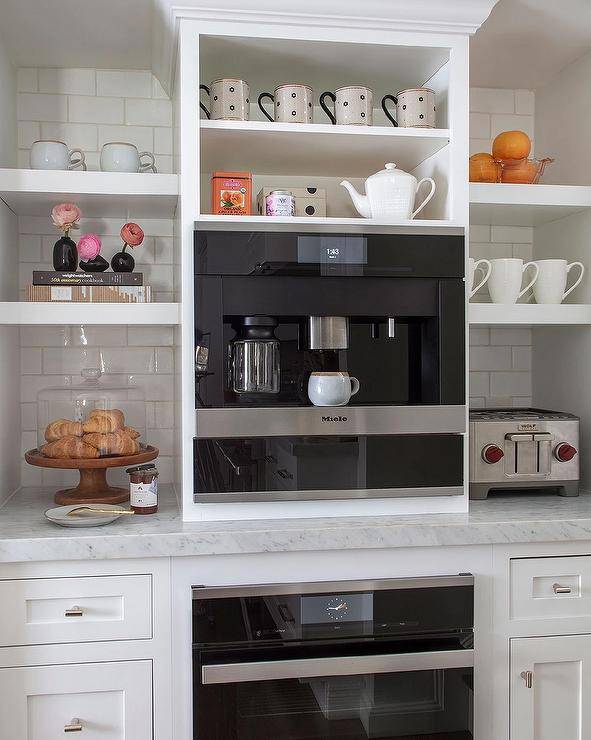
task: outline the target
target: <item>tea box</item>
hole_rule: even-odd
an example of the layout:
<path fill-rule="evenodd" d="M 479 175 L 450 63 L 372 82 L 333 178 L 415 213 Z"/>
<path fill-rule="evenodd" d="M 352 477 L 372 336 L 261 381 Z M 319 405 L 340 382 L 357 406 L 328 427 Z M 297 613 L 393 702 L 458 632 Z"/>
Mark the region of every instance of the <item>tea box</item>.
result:
<path fill-rule="evenodd" d="M 295 216 L 307 216 L 326 217 L 326 190 L 322 188 L 310 187 L 302 188 L 289 188 L 289 192 L 293 195 L 295 202 Z M 266 215 L 266 199 L 272 192 L 278 189 L 278 187 L 263 187 L 259 192 L 257 196 L 257 212 L 261 215 Z"/>
<path fill-rule="evenodd" d="M 248 172 L 213 172 L 212 177 L 212 213 L 218 215 L 252 215 L 252 174 Z"/>

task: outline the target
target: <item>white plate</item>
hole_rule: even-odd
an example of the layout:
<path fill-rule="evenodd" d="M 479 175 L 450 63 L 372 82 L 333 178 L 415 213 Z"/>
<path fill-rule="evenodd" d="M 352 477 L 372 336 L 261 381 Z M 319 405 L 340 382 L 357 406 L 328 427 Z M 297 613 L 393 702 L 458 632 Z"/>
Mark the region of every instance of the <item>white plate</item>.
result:
<path fill-rule="evenodd" d="M 60 526 L 77 528 L 82 527 L 94 527 L 108 524 L 119 519 L 121 515 L 111 515 L 99 514 L 93 515 L 89 514 L 76 516 L 67 516 L 68 512 L 82 505 L 68 505 L 49 509 L 45 513 L 46 518 L 50 521 Z M 123 506 L 107 504 L 86 504 L 90 508 L 109 508 L 121 510 L 125 510 Z"/>

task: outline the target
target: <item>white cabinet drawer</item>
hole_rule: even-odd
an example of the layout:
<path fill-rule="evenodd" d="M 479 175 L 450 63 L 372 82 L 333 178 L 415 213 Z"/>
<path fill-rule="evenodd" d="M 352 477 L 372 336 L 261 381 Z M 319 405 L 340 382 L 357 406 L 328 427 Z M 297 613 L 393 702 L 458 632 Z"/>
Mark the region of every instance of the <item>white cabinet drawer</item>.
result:
<path fill-rule="evenodd" d="M 512 559 L 510 565 L 511 595 L 510 614 L 514 620 L 591 617 L 591 556 L 568 556 L 566 557 L 531 558 Z"/>
<path fill-rule="evenodd" d="M 79 737 L 83 740 L 152 740 L 152 672 L 151 661 L 120 662 L 0 669 L 0 738 L 19 740 L 61 740 L 65 737 Z"/>
<path fill-rule="evenodd" d="M 20 645 L 90 642 L 109 640 L 146 639 L 152 637 L 152 584 L 150 575 L 129 575 L 125 576 L 104 576 L 31 579 L 0 581 L 0 646 L 4 647 Z"/>

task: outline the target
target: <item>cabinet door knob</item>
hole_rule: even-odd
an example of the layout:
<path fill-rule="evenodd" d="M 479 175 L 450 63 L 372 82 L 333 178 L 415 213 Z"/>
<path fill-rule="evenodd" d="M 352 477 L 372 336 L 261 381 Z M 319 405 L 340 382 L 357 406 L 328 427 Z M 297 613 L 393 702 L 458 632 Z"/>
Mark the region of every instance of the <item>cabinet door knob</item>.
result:
<path fill-rule="evenodd" d="M 524 680 L 526 687 L 526 688 L 531 689 L 533 685 L 533 672 L 528 670 L 529 671 L 522 671 L 520 675 L 520 677 Z"/>
<path fill-rule="evenodd" d="M 83 728 L 81 723 L 78 718 L 73 718 L 70 723 L 64 726 L 64 733 L 73 732 L 77 732 L 82 731 Z"/>
<path fill-rule="evenodd" d="M 75 605 L 70 608 L 65 610 L 65 617 L 79 617 L 83 616 L 83 610 L 80 606 Z"/>
<path fill-rule="evenodd" d="M 570 594 L 571 592 L 571 587 L 567 586 L 562 586 L 558 583 L 554 583 L 553 586 L 553 590 L 555 594 Z"/>

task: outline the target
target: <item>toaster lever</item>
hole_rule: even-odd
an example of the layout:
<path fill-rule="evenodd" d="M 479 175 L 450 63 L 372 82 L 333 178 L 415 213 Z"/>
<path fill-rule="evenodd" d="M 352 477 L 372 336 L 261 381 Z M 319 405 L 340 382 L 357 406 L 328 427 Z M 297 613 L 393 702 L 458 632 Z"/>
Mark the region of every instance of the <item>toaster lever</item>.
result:
<path fill-rule="evenodd" d="M 533 440 L 536 441 L 542 442 L 543 441 L 551 441 L 554 439 L 554 435 L 550 433 L 546 432 L 548 433 L 535 433 L 533 436 Z"/>
<path fill-rule="evenodd" d="M 505 439 L 514 442 L 525 442 L 529 441 L 530 442 L 534 440 L 534 435 L 530 433 L 529 434 L 525 433 L 510 433 L 505 435 Z"/>

